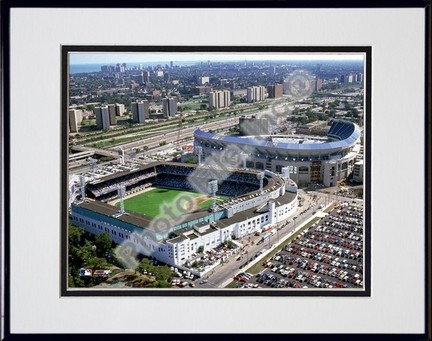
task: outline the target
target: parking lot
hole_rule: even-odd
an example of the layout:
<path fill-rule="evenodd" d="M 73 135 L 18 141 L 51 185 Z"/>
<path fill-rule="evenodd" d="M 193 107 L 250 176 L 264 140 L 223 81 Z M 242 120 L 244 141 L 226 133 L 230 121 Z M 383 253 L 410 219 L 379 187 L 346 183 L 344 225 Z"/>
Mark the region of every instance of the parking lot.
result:
<path fill-rule="evenodd" d="M 248 273 L 241 273 L 234 278 L 240 288 L 296 288 L 333 289 L 340 288 L 363 289 L 363 206 L 356 203 L 342 203 L 330 213 L 312 225 L 308 230 L 303 232 L 270 259 L 264 262 L 265 269 L 253 277 Z"/>

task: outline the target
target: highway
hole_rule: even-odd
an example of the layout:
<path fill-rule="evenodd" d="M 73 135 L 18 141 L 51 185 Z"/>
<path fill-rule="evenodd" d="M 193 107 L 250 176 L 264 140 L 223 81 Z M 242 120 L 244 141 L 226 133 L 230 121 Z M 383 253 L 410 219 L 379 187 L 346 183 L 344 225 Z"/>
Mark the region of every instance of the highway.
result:
<path fill-rule="evenodd" d="M 192 139 L 194 130 L 198 128 L 205 130 L 209 130 L 226 129 L 239 124 L 239 116 L 231 117 L 228 116 L 226 119 L 222 119 L 206 123 L 196 124 L 191 127 L 173 129 L 167 132 L 161 132 L 160 135 L 153 136 L 136 141 L 125 143 L 108 149 L 115 151 L 121 147 L 126 151 L 135 148 L 139 148 L 143 146 L 147 146 L 150 149 L 158 147 L 160 142 L 164 141 L 167 143 L 174 143 L 178 140 L 187 139 Z M 252 115 L 269 117 L 275 117 L 279 114 L 286 119 L 286 115 L 282 115 L 289 107 L 290 103 L 284 102 L 273 102 L 269 108 L 258 111 L 254 113 L 246 114 L 243 116 L 250 116 Z"/>
<path fill-rule="evenodd" d="M 232 117 L 228 116 L 224 119 L 221 119 L 205 123 L 198 123 L 186 128 L 171 128 L 167 131 L 162 130 L 159 134 L 143 138 L 137 141 L 123 143 L 109 148 L 98 148 L 80 145 L 76 145 L 72 146 L 72 150 L 77 151 L 91 151 L 103 156 L 118 158 L 118 151 L 121 147 L 126 152 L 132 149 L 146 147 L 150 150 L 146 154 L 166 149 L 171 147 L 160 146 L 161 141 L 165 141 L 167 145 L 170 144 L 174 144 L 178 141 L 184 140 L 193 141 L 193 133 L 195 129 L 199 128 L 203 130 L 218 130 L 227 129 L 239 124 L 239 116 Z M 243 116 L 248 116 L 255 115 L 259 117 L 263 117 L 273 118 L 277 116 L 286 117 L 283 113 L 291 108 L 289 103 L 283 100 L 271 102 L 268 108 L 260 110 L 253 113 L 244 114 Z M 160 147 L 166 147 L 161 149 L 155 150 L 154 149 Z M 103 139 L 101 135 L 101 140 Z"/>
<path fill-rule="evenodd" d="M 208 130 L 221 129 L 225 129 L 234 126 L 238 124 L 238 117 L 234 117 L 232 118 L 228 118 L 225 120 L 216 121 L 198 125 L 186 128 L 180 128 L 166 132 L 162 132 L 158 135 L 145 138 L 137 141 L 125 143 L 114 147 L 109 148 L 109 150 L 117 151 L 121 147 L 126 151 L 134 148 L 138 148 L 146 146 L 150 149 L 160 146 L 160 141 L 165 141 L 167 144 L 171 142 L 173 143 L 179 140 L 185 139 L 187 138 L 192 139 L 194 130 L 198 128 Z"/>

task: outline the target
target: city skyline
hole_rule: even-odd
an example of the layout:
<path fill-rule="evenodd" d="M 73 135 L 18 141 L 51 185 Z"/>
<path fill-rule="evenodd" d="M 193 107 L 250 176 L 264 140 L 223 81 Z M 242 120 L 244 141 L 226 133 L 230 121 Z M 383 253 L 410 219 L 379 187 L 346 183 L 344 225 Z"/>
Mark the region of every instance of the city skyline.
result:
<path fill-rule="evenodd" d="M 364 53 L 268 53 L 246 53 L 242 52 L 216 53 L 187 52 L 183 53 L 153 53 L 155 52 L 139 53 L 135 52 L 131 53 L 85 53 L 79 52 L 69 54 L 69 58 L 70 65 L 101 64 L 105 63 L 109 64 L 124 63 L 134 63 L 177 62 L 197 62 L 201 61 L 222 62 L 265 61 L 360 61 L 364 61 Z"/>

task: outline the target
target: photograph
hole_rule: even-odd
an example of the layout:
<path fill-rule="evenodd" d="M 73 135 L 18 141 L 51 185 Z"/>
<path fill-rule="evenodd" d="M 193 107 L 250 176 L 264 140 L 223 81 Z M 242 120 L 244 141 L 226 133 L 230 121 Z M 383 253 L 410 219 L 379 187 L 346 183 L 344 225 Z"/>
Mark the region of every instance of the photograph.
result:
<path fill-rule="evenodd" d="M 317 1 L 313 2 L 265 1 L 144 2 L 32 2 L 3 0 L 1 4 L 2 53 L 0 72 L 2 78 L 1 157 L 0 310 L 0 340 L 103 339 L 113 334 L 124 340 L 137 340 L 146 335 L 234 335 L 270 335 L 271 339 L 355 341 L 377 336 L 381 340 L 431 341 L 430 287 L 431 251 L 431 130 L 430 0 L 414 0 L 391 3 Z"/>
<path fill-rule="evenodd" d="M 370 113 L 369 87 L 371 49 L 366 47 L 300 48 L 269 48 L 125 47 L 63 46 L 63 83 L 62 142 L 64 193 L 63 246 L 65 259 L 62 277 L 65 296 L 93 292 L 111 295 L 118 293 L 165 295 L 169 290 L 171 295 L 265 295 L 369 295 L 370 267 L 368 208 L 368 176 L 370 135 L 367 130 Z"/>

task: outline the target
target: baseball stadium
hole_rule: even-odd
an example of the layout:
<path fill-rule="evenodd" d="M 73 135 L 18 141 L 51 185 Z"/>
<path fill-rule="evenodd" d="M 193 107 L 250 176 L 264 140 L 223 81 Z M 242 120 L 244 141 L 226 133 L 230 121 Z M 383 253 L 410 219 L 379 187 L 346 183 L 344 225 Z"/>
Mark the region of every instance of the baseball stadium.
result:
<path fill-rule="evenodd" d="M 360 147 L 361 130 L 356 124 L 349 121 L 339 120 L 333 120 L 326 137 L 299 135 L 259 135 L 239 136 L 221 135 L 197 129 L 194 133 L 194 147 L 199 149 L 203 159 L 211 155 L 219 154 L 228 148 L 235 148 L 242 154 L 244 167 L 260 170 L 268 170 L 273 172 L 280 173 L 283 167 L 290 167 L 291 171 L 290 178 L 300 185 L 319 183 L 328 187 L 335 186 L 339 181 L 347 178 L 353 170 Z"/>
<path fill-rule="evenodd" d="M 132 245 L 137 253 L 153 257 L 160 261 L 173 266 L 182 266 L 193 258 L 200 248 L 205 251 L 215 248 L 226 241 L 238 239 L 250 234 L 266 230 L 286 220 L 293 215 L 297 207 L 297 185 L 290 179 L 289 169 L 284 168 L 280 175 L 270 171 L 260 171 L 209 163 L 209 159 L 201 165 L 160 162 L 144 165 L 136 165 L 132 168 L 107 175 L 85 179 L 82 175 L 79 195 L 70 203 L 71 222 L 92 234 L 109 233 L 112 240 L 118 244 Z"/>

